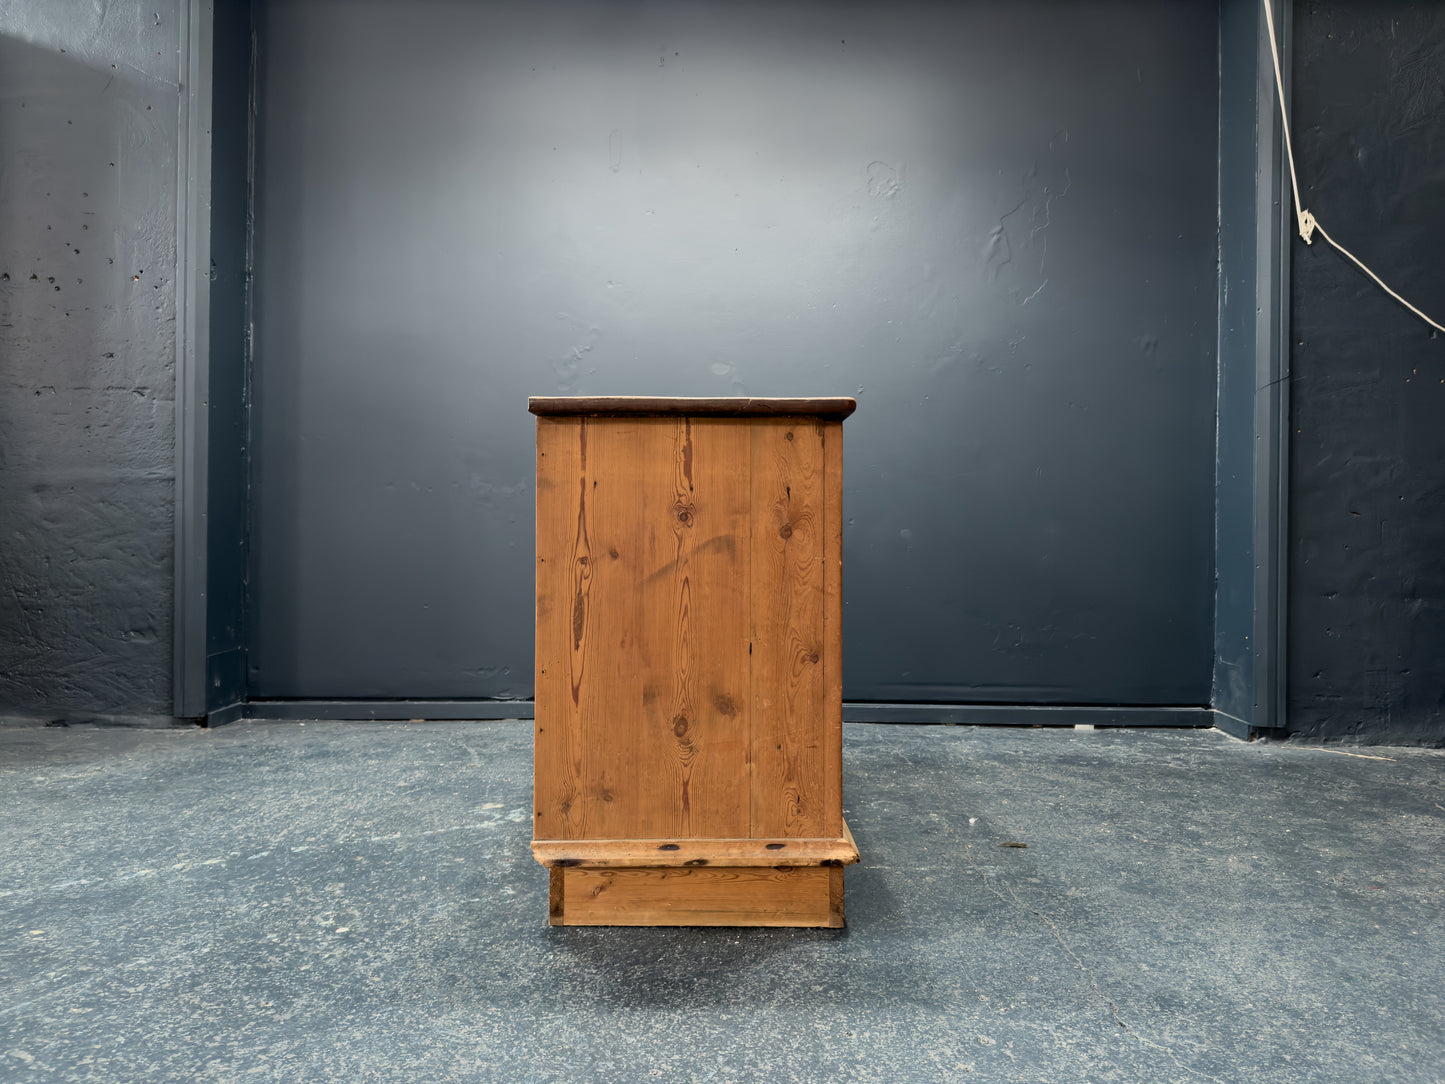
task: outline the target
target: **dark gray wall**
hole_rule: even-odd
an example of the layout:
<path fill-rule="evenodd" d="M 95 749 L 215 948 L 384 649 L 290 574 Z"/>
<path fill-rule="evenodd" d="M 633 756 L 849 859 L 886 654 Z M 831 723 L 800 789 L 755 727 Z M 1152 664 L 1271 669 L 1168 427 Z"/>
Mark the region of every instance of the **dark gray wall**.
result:
<path fill-rule="evenodd" d="M 1294 247 L 1291 523 L 1290 729 L 1302 737 L 1438 743 L 1445 741 L 1445 339 L 1380 291 L 1338 253 L 1318 241 Z M 1330 233 L 1436 320 L 1445 309 L 1445 12 L 1435 2 L 1317 2 L 1296 8 L 1293 123 L 1304 202 Z"/>
<path fill-rule="evenodd" d="M 177 6 L 174 0 L 96 4 L 76 0 L 0 6 L 0 712 L 169 714 L 171 694 L 172 555 L 177 93 Z"/>
<path fill-rule="evenodd" d="M 1207 338 L 1200 194 L 1213 150 L 1197 76 L 1209 65 L 1209 10 L 1095 5 L 877 11 L 848 7 L 566 6 L 544 27 L 521 7 L 274 4 L 260 13 L 273 46 L 264 241 L 274 258 L 261 501 L 270 544 L 250 565 L 265 603 L 252 691 L 309 695 L 503 696 L 529 693 L 530 426 L 520 400 L 534 391 L 859 392 L 863 410 L 849 423 L 849 697 L 1199 702 L 1209 557 L 1199 546 L 1208 360 L 1186 348 Z M 177 5 L 54 1 L 0 10 L 0 711 L 166 713 L 171 670 Z M 1301 737 L 1441 742 L 1445 700 L 1439 342 L 1326 248 L 1295 245 L 1290 720 Z M 1435 5 L 1330 3 L 1300 8 L 1295 93 L 1305 199 L 1335 232 L 1433 312 L 1441 311 L 1441 20 Z M 235 694 L 245 554 L 244 238 L 242 233 L 244 4 L 221 4 L 217 56 L 212 359 L 208 670 Z M 1229 667 L 1247 656 L 1245 456 L 1223 430 L 1248 399 L 1220 368 L 1218 703 L 1243 709 Z M 1221 7 L 1220 346 L 1244 356 L 1251 315 L 1227 269 L 1248 269 L 1240 218 L 1247 152 L 1231 63 L 1247 50 L 1245 4 Z"/>
<path fill-rule="evenodd" d="M 528 393 L 857 394 L 861 406 L 846 428 L 845 643 L 848 699 L 1204 705 L 1212 682 L 1217 160 L 1216 4 L 416 3 L 298 1 L 260 4 L 251 693 L 287 697 L 505 697 L 531 694 L 533 444 Z"/>

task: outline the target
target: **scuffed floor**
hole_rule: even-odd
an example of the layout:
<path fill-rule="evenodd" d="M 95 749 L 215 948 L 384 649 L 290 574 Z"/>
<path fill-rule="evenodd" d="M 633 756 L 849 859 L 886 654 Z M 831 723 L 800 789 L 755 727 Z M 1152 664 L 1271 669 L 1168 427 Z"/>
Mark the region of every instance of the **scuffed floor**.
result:
<path fill-rule="evenodd" d="M 1441 1081 L 1445 1067 L 1445 753 L 1244 745 L 1213 731 L 1103 731 L 848 725 L 844 800 L 864 863 L 848 871 L 847 931 L 548 928 L 545 871 L 529 858 L 530 724 L 243 723 L 213 731 L 0 727 L 0 1080 L 9 1081 L 762 1081 Z"/>

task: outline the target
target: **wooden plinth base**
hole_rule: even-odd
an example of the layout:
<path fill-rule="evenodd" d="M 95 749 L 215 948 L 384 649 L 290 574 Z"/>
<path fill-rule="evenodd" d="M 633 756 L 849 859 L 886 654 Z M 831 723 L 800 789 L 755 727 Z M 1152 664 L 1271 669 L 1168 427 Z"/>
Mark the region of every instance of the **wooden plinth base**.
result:
<path fill-rule="evenodd" d="M 843 870 L 842 866 L 756 867 L 657 867 L 595 868 L 574 866 L 550 869 L 549 921 L 553 925 L 842 927 L 843 923 Z"/>

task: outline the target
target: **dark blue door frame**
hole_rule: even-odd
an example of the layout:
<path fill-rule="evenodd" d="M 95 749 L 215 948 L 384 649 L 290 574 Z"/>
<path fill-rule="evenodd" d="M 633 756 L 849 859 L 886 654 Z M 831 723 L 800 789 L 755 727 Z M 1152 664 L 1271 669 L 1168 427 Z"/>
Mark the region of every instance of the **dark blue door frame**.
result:
<path fill-rule="evenodd" d="M 175 582 L 173 689 L 173 715 L 184 719 L 207 719 L 222 711 L 236 714 L 244 700 L 244 612 L 247 456 L 246 320 L 249 259 L 248 218 L 250 137 L 249 112 L 251 45 L 249 0 L 188 0 L 180 6 L 181 71 L 185 74 L 179 104 L 177 243 Z"/>
<path fill-rule="evenodd" d="M 176 276 L 176 401 L 175 608 L 174 612 L 173 715 L 183 718 L 202 718 L 211 710 L 206 687 L 206 639 L 208 551 L 206 524 L 210 460 L 208 452 L 209 354 L 209 298 L 211 163 L 213 4 L 204 0 L 190 0 L 179 7 L 181 70 L 186 74 L 179 105 Z"/>
<path fill-rule="evenodd" d="M 1220 223 L 1215 654 L 1212 704 L 1216 725 L 1239 737 L 1252 737 L 1284 728 L 1286 624 L 1289 395 L 1289 189 L 1266 21 L 1260 0 L 1222 0 L 1220 11 Z M 1286 4 L 1278 20 L 1283 71 L 1289 72 L 1290 13 Z"/>

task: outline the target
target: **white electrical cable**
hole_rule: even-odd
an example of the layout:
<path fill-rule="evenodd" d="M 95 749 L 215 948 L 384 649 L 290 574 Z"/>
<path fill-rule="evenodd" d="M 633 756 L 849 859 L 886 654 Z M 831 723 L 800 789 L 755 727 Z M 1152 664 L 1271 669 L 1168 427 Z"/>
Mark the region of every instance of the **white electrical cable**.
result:
<path fill-rule="evenodd" d="M 1389 287 L 1369 268 L 1343 246 L 1333 239 L 1301 202 L 1285 104 L 1283 83 L 1271 0 L 1262 0 L 1264 7 L 1269 35 L 1287 159 L 1289 167 L 1299 234 L 1307 244 L 1312 244 L 1313 235 L 1316 231 L 1330 244 L 1359 267 L 1389 295 L 1434 328 L 1445 333 L 1445 326 L 1428 316 Z"/>

